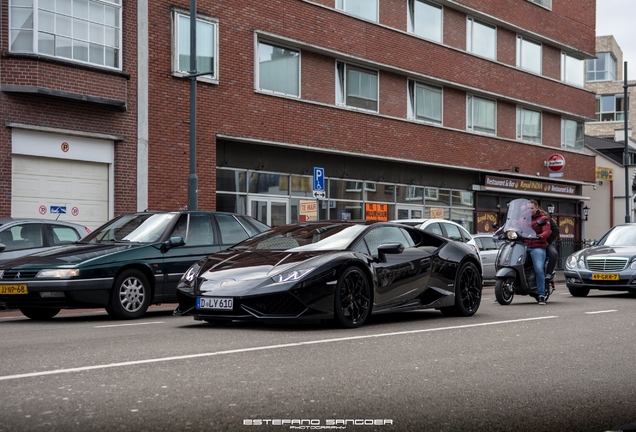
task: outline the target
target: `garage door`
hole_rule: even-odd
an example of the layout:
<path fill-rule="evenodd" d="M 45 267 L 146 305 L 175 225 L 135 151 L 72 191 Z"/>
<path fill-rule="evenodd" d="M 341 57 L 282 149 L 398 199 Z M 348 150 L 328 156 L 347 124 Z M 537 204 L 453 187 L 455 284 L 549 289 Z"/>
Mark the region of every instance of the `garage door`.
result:
<path fill-rule="evenodd" d="M 102 163 L 63 159 L 18 155 L 14 155 L 12 166 L 12 217 L 31 217 L 63 220 L 82 224 L 94 229 L 108 220 L 108 164 Z"/>

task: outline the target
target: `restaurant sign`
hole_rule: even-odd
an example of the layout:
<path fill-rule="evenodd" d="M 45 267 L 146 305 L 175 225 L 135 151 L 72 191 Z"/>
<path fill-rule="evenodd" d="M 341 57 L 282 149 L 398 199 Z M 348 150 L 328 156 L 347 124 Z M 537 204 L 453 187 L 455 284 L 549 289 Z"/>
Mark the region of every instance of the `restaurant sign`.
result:
<path fill-rule="evenodd" d="M 575 186 L 552 183 L 533 180 L 507 178 L 492 176 L 486 176 L 484 184 L 487 187 L 493 187 L 505 189 L 512 191 L 538 192 L 565 195 L 576 195 L 576 188 Z"/>

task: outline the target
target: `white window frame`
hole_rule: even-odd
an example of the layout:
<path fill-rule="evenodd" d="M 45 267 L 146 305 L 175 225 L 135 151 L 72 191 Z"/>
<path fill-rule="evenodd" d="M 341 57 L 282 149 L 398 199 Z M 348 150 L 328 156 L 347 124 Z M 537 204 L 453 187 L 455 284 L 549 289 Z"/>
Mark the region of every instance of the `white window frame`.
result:
<path fill-rule="evenodd" d="M 424 190 L 424 196 L 425 200 L 428 199 L 436 201 L 439 200 L 439 189 L 435 187 L 425 187 Z"/>
<path fill-rule="evenodd" d="M 543 48 L 541 43 L 533 40 L 529 39 L 522 35 L 517 35 L 516 44 L 516 66 L 519 68 L 533 73 L 540 74 L 542 73 L 542 62 Z M 524 47 L 529 47 L 525 49 L 527 50 L 530 46 L 539 48 L 539 60 L 538 68 L 532 67 L 534 65 L 525 63 L 528 63 L 524 61 Z"/>
<path fill-rule="evenodd" d="M 516 136 L 517 140 L 536 143 L 541 144 L 542 140 L 542 112 L 533 110 L 518 106 L 516 110 Z M 526 114 L 538 114 L 539 125 L 530 125 L 534 128 L 537 128 L 538 135 L 533 136 L 532 134 L 528 134 L 524 133 L 524 124 L 523 120 L 526 118 Z"/>
<path fill-rule="evenodd" d="M 441 87 L 423 83 L 412 80 L 408 80 L 408 118 L 419 121 L 436 124 L 442 124 L 443 114 L 443 88 Z M 433 102 L 432 98 L 426 97 L 432 94 L 432 93 L 439 94 L 439 118 L 423 115 L 425 116 L 418 116 L 418 107 L 421 103 L 428 105 Z M 417 96 L 418 92 L 417 91 L 418 88 L 422 88 L 426 92 L 424 97 L 424 101 L 420 101 Z"/>
<path fill-rule="evenodd" d="M 45 4 L 40 5 L 40 0 L 33 0 L 30 5 L 19 4 L 16 0 L 9 0 L 9 51 L 13 53 L 33 53 L 45 57 L 49 57 L 111 70 L 122 70 L 122 53 L 123 47 L 122 38 L 122 0 L 88 0 L 88 7 L 85 11 L 56 9 L 52 10 L 45 9 Z M 91 57 L 99 52 L 102 54 L 101 62 L 91 61 Z M 45 37 L 51 44 L 53 53 L 46 51 Z M 106 57 L 114 59 L 114 65 L 106 64 Z M 16 46 L 23 40 L 24 48 Z M 62 54 L 70 49 L 70 56 Z M 98 8 L 102 8 L 101 16 Z M 110 16 L 111 22 L 106 22 Z M 46 20 L 47 15 L 51 21 Z"/>
<path fill-rule="evenodd" d="M 256 67 L 256 89 L 260 91 L 270 92 L 276 94 L 295 97 L 299 98 L 301 90 L 301 51 L 295 48 L 291 48 L 282 44 L 268 40 L 257 40 L 256 43 L 255 53 L 256 57 L 255 61 Z M 297 52 L 297 64 L 295 74 L 292 70 L 293 77 L 297 82 L 297 86 L 294 92 L 286 91 L 282 89 L 265 88 L 261 82 L 261 62 L 259 56 L 260 54 L 261 44 L 291 52 Z M 291 80 L 285 80 L 288 82 Z"/>
<path fill-rule="evenodd" d="M 552 9 L 552 0 L 527 0 L 530 1 L 532 3 L 534 3 L 547 9 L 550 10 Z"/>
<path fill-rule="evenodd" d="M 197 52 L 201 50 L 213 48 L 212 59 L 213 73 L 199 76 L 198 75 L 197 80 L 219 83 L 218 70 L 218 54 L 219 50 L 218 37 L 218 20 L 197 14 Z M 187 19 L 187 26 L 188 42 L 190 37 L 190 12 L 174 8 L 172 18 L 173 18 L 172 75 L 178 77 L 188 77 L 190 74 L 190 47 L 188 46 L 187 51 L 188 63 L 187 70 L 180 69 L 180 38 L 179 25 L 181 17 Z M 201 32 L 199 32 L 199 25 L 211 25 L 213 32 L 213 40 L 210 44 L 204 45 L 200 42 Z M 209 72 L 211 71 L 197 70 L 197 73 Z"/>
<path fill-rule="evenodd" d="M 429 40 L 441 43 L 443 38 L 443 7 L 439 5 L 423 0 L 408 0 L 408 19 L 407 17 L 408 32 Z M 427 16 L 433 16 L 435 21 L 439 21 L 436 26 L 431 27 L 424 23 L 417 22 L 418 15 L 416 12 L 416 7 L 420 13 L 427 13 Z M 430 13 L 435 12 L 435 17 Z"/>
<path fill-rule="evenodd" d="M 561 148 L 574 150 L 582 153 L 584 150 L 584 124 L 585 123 L 565 118 L 561 118 Z M 576 127 L 574 141 L 568 140 L 566 142 L 566 137 L 568 126 L 572 126 L 574 124 Z M 576 138 L 577 132 L 580 132 L 580 139 L 577 144 Z"/>
<path fill-rule="evenodd" d="M 586 82 L 593 82 L 614 81 L 616 80 L 617 66 L 617 62 L 615 56 L 610 52 L 597 53 L 596 59 L 588 59 L 586 62 Z M 605 68 L 601 70 L 597 69 L 597 64 L 601 57 L 604 57 L 605 64 Z M 606 76 L 600 80 L 597 76 L 602 73 Z M 589 79 L 589 74 L 594 73 L 594 79 Z"/>
<path fill-rule="evenodd" d="M 624 94 L 614 94 L 604 95 L 596 94 L 596 122 L 619 122 L 624 121 L 624 117 L 625 113 L 624 111 L 625 105 L 624 101 L 622 102 L 623 106 L 623 111 L 617 111 L 616 108 L 617 103 L 617 99 L 624 99 Z M 612 100 L 612 104 L 613 110 L 603 110 L 603 99 L 608 100 L 610 97 Z M 606 115 L 609 113 L 613 114 L 614 119 L 610 120 L 604 120 L 602 115 Z"/>
<path fill-rule="evenodd" d="M 467 95 L 466 114 L 466 126 L 467 130 L 477 133 L 484 134 L 492 135 L 496 135 L 497 117 L 497 105 L 496 100 L 484 98 L 479 96 L 469 94 Z M 479 100 L 483 101 L 490 102 L 494 105 L 493 114 L 493 126 L 492 130 L 489 128 L 476 128 L 474 119 L 475 117 L 474 106 L 475 100 Z"/>
<path fill-rule="evenodd" d="M 375 22 L 379 22 L 379 11 L 378 0 L 336 0 L 336 8 L 345 12 L 351 15 L 364 19 Z M 355 6 L 360 6 L 362 5 L 367 6 L 371 4 L 375 4 L 375 17 L 371 17 L 371 13 L 367 16 L 363 14 L 356 13 Z"/>
<path fill-rule="evenodd" d="M 336 61 L 336 105 L 343 106 L 369 112 L 379 112 L 379 71 L 346 63 L 341 61 Z M 349 83 L 347 78 L 350 72 L 357 72 L 375 77 L 376 84 L 375 89 L 375 94 L 368 97 L 361 95 L 357 97 L 349 94 Z M 365 100 L 370 101 L 368 105 L 373 105 L 375 102 L 375 109 L 351 104 L 352 100 L 350 98 L 363 101 Z M 374 100 L 372 96 L 376 96 Z"/>
<path fill-rule="evenodd" d="M 565 83 L 579 87 L 584 87 L 585 81 L 585 62 L 581 59 L 579 59 L 565 52 L 561 52 L 561 81 Z M 580 79 L 579 81 L 572 79 L 572 73 L 576 72 L 576 69 L 572 70 L 576 64 L 574 61 L 580 62 L 579 65 L 579 71 Z"/>
<path fill-rule="evenodd" d="M 496 26 L 486 23 L 471 17 L 467 17 L 466 36 L 466 50 L 469 52 L 479 56 L 493 60 L 496 60 L 497 56 L 497 30 Z M 475 34 L 476 26 L 487 28 L 492 30 L 492 42 L 492 46 L 487 51 L 483 50 L 480 41 L 475 40 Z"/>

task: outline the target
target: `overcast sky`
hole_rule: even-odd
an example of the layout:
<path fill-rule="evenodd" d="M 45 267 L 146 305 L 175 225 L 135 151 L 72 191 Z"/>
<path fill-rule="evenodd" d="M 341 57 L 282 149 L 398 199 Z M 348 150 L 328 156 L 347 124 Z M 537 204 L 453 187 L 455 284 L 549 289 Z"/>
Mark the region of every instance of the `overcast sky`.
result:
<path fill-rule="evenodd" d="M 602 36 L 613 35 L 617 42 L 623 52 L 623 61 L 628 63 L 628 80 L 636 80 L 636 0 L 596 0 L 596 9 L 597 13 L 596 22 L 596 36 Z M 624 64 L 617 65 L 623 71 Z"/>

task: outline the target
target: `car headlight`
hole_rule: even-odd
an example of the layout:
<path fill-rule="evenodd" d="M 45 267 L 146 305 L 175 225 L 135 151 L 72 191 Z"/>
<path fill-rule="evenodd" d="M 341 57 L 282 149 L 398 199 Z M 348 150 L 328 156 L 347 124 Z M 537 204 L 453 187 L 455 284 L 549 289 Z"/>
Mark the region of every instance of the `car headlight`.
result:
<path fill-rule="evenodd" d="M 574 255 L 572 255 L 568 257 L 566 261 L 566 268 L 569 270 L 573 270 L 577 268 L 577 257 Z"/>
<path fill-rule="evenodd" d="M 199 271 L 201 266 L 200 267 L 199 263 L 196 263 L 190 267 L 184 274 L 182 277 L 182 280 L 188 283 L 192 283 L 196 277 Z"/>
<path fill-rule="evenodd" d="M 314 266 L 309 268 L 301 269 L 297 269 L 292 271 L 286 272 L 281 273 L 272 277 L 272 280 L 277 283 L 280 283 L 299 280 L 316 268 Z"/>
<path fill-rule="evenodd" d="M 629 265 L 629 269 L 632 270 L 636 270 L 636 259 L 635 259 L 631 261 Z M 1 279 L 1 275 L 0 277 Z"/>
<path fill-rule="evenodd" d="M 516 240 L 518 237 L 518 235 L 516 231 L 507 231 L 506 233 L 506 237 L 510 240 Z"/>
<path fill-rule="evenodd" d="M 37 272 L 36 278 L 66 278 L 75 277 L 79 276 L 80 270 L 78 269 L 45 269 Z"/>

